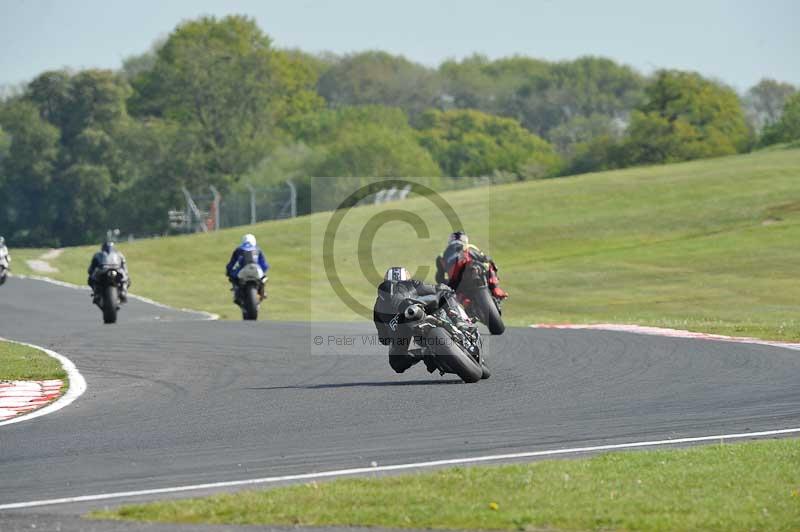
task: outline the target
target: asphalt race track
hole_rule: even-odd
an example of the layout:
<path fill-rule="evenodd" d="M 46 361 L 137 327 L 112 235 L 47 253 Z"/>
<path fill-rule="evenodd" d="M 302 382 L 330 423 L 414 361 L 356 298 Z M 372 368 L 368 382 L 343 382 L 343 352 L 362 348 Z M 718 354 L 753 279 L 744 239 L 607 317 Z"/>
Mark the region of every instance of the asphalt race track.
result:
<path fill-rule="evenodd" d="M 13 278 L 0 289 L 0 336 L 48 347 L 72 359 L 88 382 L 87 392 L 66 409 L 33 420 L 0 427 L 0 504 L 331 470 L 462 457 L 798 427 L 800 423 L 800 353 L 778 347 L 646 336 L 616 332 L 510 329 L 503 336 L 487 338 L 492 379 L 467 386 L 451 376 L 429 375 L 421 364 L 398 376 L 389 369 L 384 348 L 370 344 L 374 330 L 370 324 L 247 323 L 202 321 L 201 316 L 132 301 L 121 311 L 118 325 L 102 325 L 100 310 L 90 304 L 88 293 L 42 282 Z M 312 345 L 314 336 L 338 335 L 356 339 L 344 354 L 322 354 Z M 75 512 L 125 501 L 116 500 L 92 505 L 58 505 L 5 513 L 6 518 L 19 512 Z"/>

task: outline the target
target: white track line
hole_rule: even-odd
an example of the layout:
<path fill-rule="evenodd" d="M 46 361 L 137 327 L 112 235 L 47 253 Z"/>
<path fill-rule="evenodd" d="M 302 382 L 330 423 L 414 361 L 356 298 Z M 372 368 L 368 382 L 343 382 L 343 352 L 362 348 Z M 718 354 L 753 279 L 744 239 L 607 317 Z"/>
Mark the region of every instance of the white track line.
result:
<path fill-rule="evenodd" d="M 183 308 L 178 309 L 145 297 L 133 294 L 129 294 L 129 298 L 135 299 L 154 306 L 170 310 L 176 310 L 185 312 L 198 314 L 204 316 L 206 320 L 211 321 L 219 320 L 218 314 L 198 310 Z M 53 279 L 52 278 L 36 275 L 13 274 L 12 277 L 24 279 L 30 279 L 49 283 L 58 286 L 73 289 L 88 291 L 90 287 L 77 285 L 70 283 Z"/>
<path fill-rule="evenodd" d="M 0 426 L 7 425 L 29 420 L 38 417 L 55 412 L 69 405 L 85 392 L 87 385 L 85 380 L 73 362 L 64 356 L 56 352 L 36 345 L 0 338 L 2 340 L 34 348 L 42 351 L 59 361 L 68 375 L 69 385 L 67 392 L 54 402 L 42 408 L 36 410 L 28 414 L 12 418 L 8 420 L 0 422 Z"/>
<path fill-rule="evenodd" d="M 209 489 L 214 489 L 293 481 L 311 480 L 383 472 L 387 472 L 498 461 L 596 452 L 713 441 L 719 441 L 773 436 L 800 433 L 800 428 L 792 428 L 748 433 L 740 433 L 616 444 L 571 448 L 471 457 L 373 467 L 366 467 L 300 474 L 242 480 L 228 481 L 173 487 L 109 493 L 5 504 L 0 505 L 0 511 L 60 504 L 88 502 L 128 497 L 158 495 Z"/>

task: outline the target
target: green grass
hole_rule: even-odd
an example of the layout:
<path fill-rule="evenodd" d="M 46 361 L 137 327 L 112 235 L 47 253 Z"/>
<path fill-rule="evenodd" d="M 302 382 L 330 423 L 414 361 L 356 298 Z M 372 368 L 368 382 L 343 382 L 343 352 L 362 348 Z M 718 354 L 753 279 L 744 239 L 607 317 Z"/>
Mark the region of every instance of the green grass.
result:
<path fill-rule="evenodd" d="M 800 340 L 797 300 L 800 292 L 800 149 L 778 149 L 730 157 L 453 192 L 443 195 L 457 209 L 475 243 L 489 249 L 499 264 L 502 284 L 512 295 L 505 308 L 505 321 L 516 326 L 539 322 L 624 322 L 784 340 Z M 361 320 L 337 299 L 322 272 L 319 242 L 330 213 L 321 214 L 194 236 L 146 240 L 120 246 L 128 256 L 134 283 L 132 291 L 178 307 L 197 308 L 221 314 L 223 318 L 239 318 L 238 310 L 232 305 L 222 268 L 243 231 L 254 231 L 272 263 L 270 298 L 266 303 L 268 319 Z M 377 270 L 399 262 L 412 266 L 430 264 L 442 248 L 449 229 L 427 200 L 418 198 L 399 203 L 358 208 L 347 215 L 336 243 L 343 283 L 358 301 L 369 307 L 374 299 L 374 285 L 364 279 L 357 265 L 357 236 L 368 219 L 384 209 L 409 208 L 430 222 L 432 238 L 420 240 L 407 225 L 395 222 L 383 227 L 373 248 Z M 94 247 L 70 248 L 53 264 L 61 270 L 55 278 L 84 284 L 85 270 Z"/>
<path fill-rule="evenodd" d="M 194 523 L 323 526 L 365 526 L 403 528 L 531 530 L 536 529 L 609 530 L 800 530 L 800 441 L 788 439 L 728 445 L 715 445 L 678 450 L 615 453 L 577 460 L 559 460 L 520 465 L 447 469 L 430 473 L 370 479 L 350 479 L 193 499 L 127 506 L 91 514 L 92 518 Z"/>
<path fill-rule="evenodd" d="M 40 380 L 59 379 L 66 381 L 68 376 L 58 361 L 40 350 L 11 342 L 0 341 L 0 381 L 25 380 Z"/>

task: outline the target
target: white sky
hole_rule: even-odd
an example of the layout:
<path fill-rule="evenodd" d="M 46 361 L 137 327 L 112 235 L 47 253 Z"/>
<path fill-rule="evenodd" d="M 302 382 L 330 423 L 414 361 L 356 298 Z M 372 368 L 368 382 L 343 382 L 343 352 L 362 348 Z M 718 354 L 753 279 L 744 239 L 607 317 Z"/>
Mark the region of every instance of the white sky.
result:
<path fill-rule="evenodd" d="M 154 40 L 169 33 L 182 20 L 205 14 L 223 15 L 235 13 L 253 16 L 279 47 L 296 47 L 310 52 L 329 51 L 338 53 L 378 49 L 402 55 L 433 67 L 446 58 L 460 58 L 479 52 L 494 58 L 518 54 L 553 60 L 589 55 L 606 56 L 648 73 L 659 67 L 695 70 L 725 82 L 742 91 L 766 76 L 800 85 L 800 1 L 796 0 L 582 0 L 406 0 L 396 1 L 366 0 L 231 0 L 134 0 L 0 0 L 0 85 L 27 81 L 47 68 L 118 68 L 125 57 L 146 51 Z"/>

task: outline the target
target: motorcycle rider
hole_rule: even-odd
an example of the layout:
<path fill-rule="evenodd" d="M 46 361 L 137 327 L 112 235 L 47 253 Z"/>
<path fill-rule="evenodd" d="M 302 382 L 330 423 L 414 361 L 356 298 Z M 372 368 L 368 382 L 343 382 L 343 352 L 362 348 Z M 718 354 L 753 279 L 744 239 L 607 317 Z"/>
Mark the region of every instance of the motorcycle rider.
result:
<path fill-rule="evenodd" d="M 7 248 L 5 244 L 5 240 L 3 236 L 0 236 L 0 267 L 4 270 L 8 270 L 10 266 L 11 258 Z"/>
<path fill-rule="evenodd" d="M 2 236 L 0 236 L 0 264 L 6 268 L 8 268 L 11 262 L 11 258 L 7 247 L 5 243 L 5 238 Z"/>
<path fill-rule="evenodd" d="M 437 269 L 436 278 L 437 283 L 446 283 L 454 290 L 458 289 L 466 265 L 474 261 L 489 264 L 487 284 L 493 296 L 499 299 L 505 299 L 509 294 L 499 287 L 499 280 L 496 274 L 497 268 L 492 258 L 481 251 L 477 246 L 470 244 L 468 235 L 462 231 L 455 231 L 449 236 L 447 246 L 441 256 L 437 257 L 436 264 Z"/>
<path fill-rule="evenodd" d="M 378 292 L 373 311 L 373 318 L 381 345 L 389 346 L 389 364 L 395 372 L 401 373 L 423 359 L 429 372 L 434 372 L 437 368 L 432 356 L 428 355 L 423 358 L 409 351 L 413 336 L 412 328 L 408 325 L 423 317 L 418 314 L 411 318 L 404 313 L 407 299 L 414 299 L 424 303 L 426 313 L 435 311 L 442 305 L 447 305 L 453 308 L 458 305 L 453 292 L 447 285 L 434 286 L 412 278 L 406 268 L 396 266 L 388 269 L 384 277 L 384 281 L 378 286 Z M 474 325 L 464 321 L 454 312 L 450 315 L 459 326 L 474 327 Z"/>
<path fill-rule="evenodd" d="M 95 293 L 94 280 L 94 275 L 97 270 L 109 267 L 112 267 L 118 270 L 122 277 L 120 284 L 119 298 L 122 303 L 127 302 L 128 289 L 131 284 L 130 276 L 127 270 L 127 265 L 126 260 L 123 254 L 115 248 L 113 241 L 107 240 L 102 244 L 99 252 L 95 253 L 90 263 L 88 270 L 88 278 L 87 283 L 91 288 L 94 301 L 97 302 L 100 295 Z"/>
<path fill-rule="evenodd" d="M 237 274 L 247 264 L 257 263 L 265 275 L 269 269 L 269 265 L 262 250 L 257 245 L 256 237 L 252 234 L 245 234 L 242 238 L 240 246 L 235 248 L 226 267 L 226 272 L 228 279 L 232 285 L 236 296 L 238 299 L 238 289 Z M 264 295 L 264 286 L 262 282 L 259 289 L 259 294 L 263 299 Z"/>

